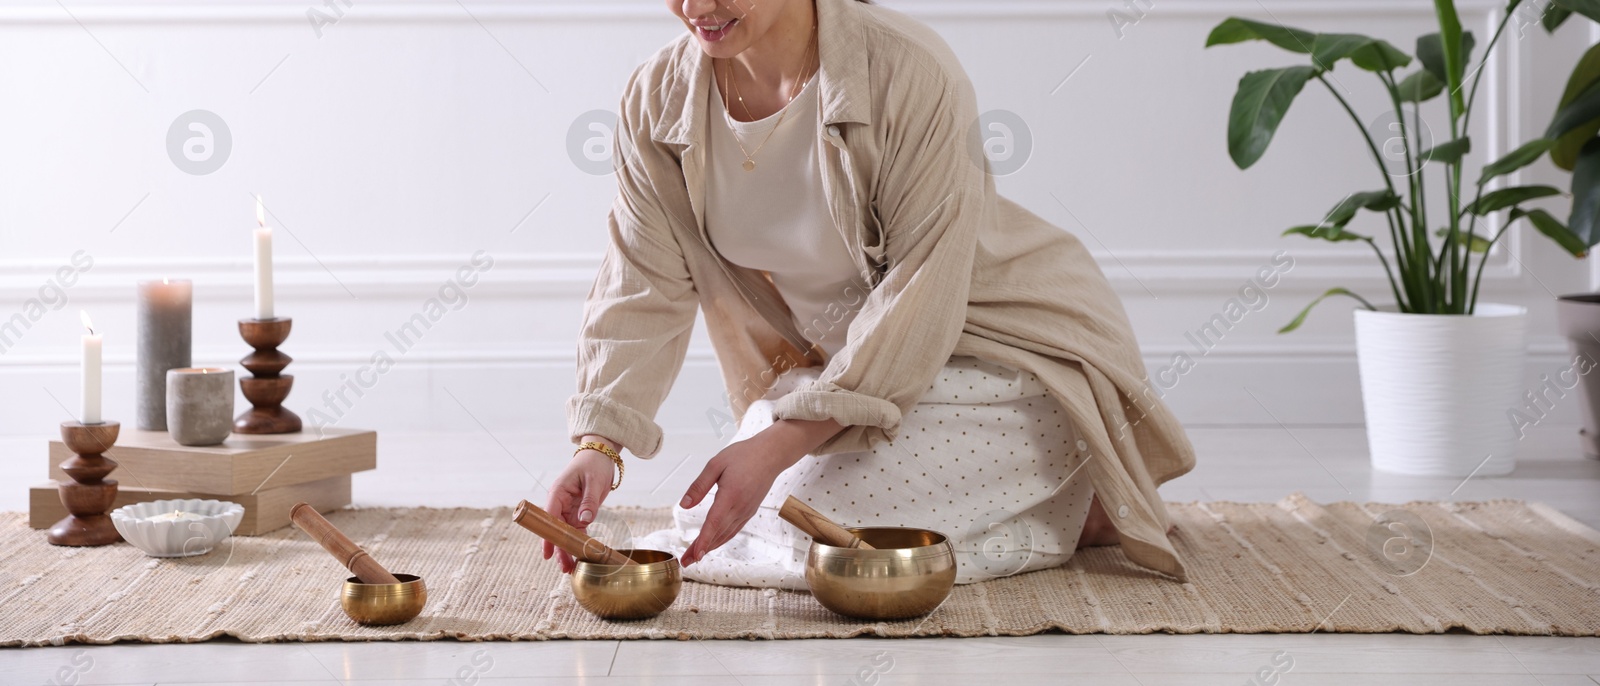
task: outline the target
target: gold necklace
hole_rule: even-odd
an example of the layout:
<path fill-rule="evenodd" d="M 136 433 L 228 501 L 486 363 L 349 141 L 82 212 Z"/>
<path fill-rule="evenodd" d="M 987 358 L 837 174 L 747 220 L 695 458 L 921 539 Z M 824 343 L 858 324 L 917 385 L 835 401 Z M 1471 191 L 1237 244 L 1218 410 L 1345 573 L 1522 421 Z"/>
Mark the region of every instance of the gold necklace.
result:
<path fill-rule="evenodd" d="M 763 148 L 783 122 L 787 113 L 788 106 L 798 95 L 803 84 L 800 80 L 810 62 L 815 41 L 813 40 L 808 46 L 795 79 L 796 84 L 792 89 L 784 107 L 780 111 L 778 120 L 753 153 L 747 150 L 733 125 L 725 106 L 724 115 L 729 121 L 730 131 L 746 159 L 742 166 L 746 172 L 754 171 L 756 164 L 753 158 Z M 732 73 L 732 60 L 731 57 L 725 71 L 732 91 L 748 118 L 754 120 L 737 86 L 737 82 Z M 813 37 L 814 39 L 817 26 L 813 25 Z"/>

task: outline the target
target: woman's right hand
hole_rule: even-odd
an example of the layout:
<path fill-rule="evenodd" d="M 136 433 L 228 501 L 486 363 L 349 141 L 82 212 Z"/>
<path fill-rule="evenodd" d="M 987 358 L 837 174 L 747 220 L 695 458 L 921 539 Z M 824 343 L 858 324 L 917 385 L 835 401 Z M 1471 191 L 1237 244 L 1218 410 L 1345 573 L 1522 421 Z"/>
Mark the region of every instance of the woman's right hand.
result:
<path fill-rule="evenodd" d="M 615 467 L 611 459 L 599 451 L 588 449 L 576 453 L 568 465 L 551 486 L 549 503 L 546 509 L 554 516 L 582 531 L 594 521 L 601 505 L 610 491 Z M 575 559 L 546 540 L 543 545 L 543 557 L 548 560 L 553 554 L 557 556 L 563 572 L 570 573 L 575 569 Z"/>

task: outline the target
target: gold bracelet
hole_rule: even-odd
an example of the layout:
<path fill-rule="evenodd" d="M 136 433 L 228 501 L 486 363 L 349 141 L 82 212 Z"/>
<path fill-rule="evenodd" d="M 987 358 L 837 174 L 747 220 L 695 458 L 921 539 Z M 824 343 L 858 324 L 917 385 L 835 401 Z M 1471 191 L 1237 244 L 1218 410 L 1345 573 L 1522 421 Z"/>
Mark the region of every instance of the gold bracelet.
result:
<path fill-rule="evenodd" d="M 608 457 L 615 465 L 617 469 L 617 475 L 615 480 L 611 487 L 613 491 L 620 486 L 624 470 L 624 463 L 619 453 L 608 445 L 604 443 L 596 441 L 589 441 L 580 444 L 574 454 L 590 449 L 600 452 Z"/>

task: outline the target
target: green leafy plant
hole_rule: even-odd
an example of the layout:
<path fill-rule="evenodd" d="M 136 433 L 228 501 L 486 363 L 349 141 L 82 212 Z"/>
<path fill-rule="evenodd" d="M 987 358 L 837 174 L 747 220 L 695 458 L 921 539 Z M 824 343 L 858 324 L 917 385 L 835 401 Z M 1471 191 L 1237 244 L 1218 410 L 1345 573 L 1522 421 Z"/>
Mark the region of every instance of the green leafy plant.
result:
<path fill-rule="evenodd" d="M 1600 45 L 1593 46 L 1575 66 L 1559 107 L 1543 137 L 1528 142 L 1468 178 L 1463 161 L 1473 145 L 1467 134 L 1484 66 L 1523 0 L 1511 0 L 1480 60 L 1473 66 L 1474 35 L 1462 28 L 1453 0 L 1434 0 L 1439 31 L 1417 38 L 1414 58 L 1384 40 L 1348 33 L 1320 33 L 1232 16 L 1213 28 L 1206 47 L 1260 40 L 1309 57 L 1311 64 L 1249 72 L 1241 78 L 1231 106 L 1228 128 L 1228 150 L 1236 166 L 1246 170 L 1262 157 L 1294 99 L 1312 79 L 1324 85 L 1358 128 L 1383 181 L 1384 188 L 1347 194 L 1317 224 L 1292 227 L 1283 233 L 1334 242 L 1361 241 L 1370 246 L 1383 266 L 1399 312 L 1424 314 L 1472 314 L 1488 253 L 1512 224 L 1522 219 L 1577 258 L 1600 241 Z M 1354 108 L 1329 81 L 1328 73 L 1345 60 L 1378 79 L 1390 102 L 1404 156 L 1404 174 L 1390 174 L 1378 146 Z M 1565 224 L 1544 210 L 1524 208 L 1523 203 L 1561 194 L 1561 190 L 1544 184 L 1490 189 L 1491 182 L 1527 166 L 1547 154 L 1561 168 L 1572 171 L 1573 209 Z M 1423 150 L 1421 104 L 1440 96 L 1448 99 L 1449 139 Z M 1539 22 L 1552 32 L 1574 13 L 1600 22 L 1600 0 L 1548 0 Z M 1363 210 L 1384 215 L 1394 256 L 1386 255 L 1374 238 L 1345 228 Z M 1442 171 L 1447 200 L 1443 218 L 1431 216 L 1425 200 L 1429 167 Z M 1368 300 L 1348 289 L 1334 287 L 1312 301 L 1279 333 L 1296 330 L 1315 306 L 1331 296 L 1350 296 L 1369 309 L 1376 309 Z M 1503 211 L 1507 219 L 1491 237 L 1478 220 Z M 1430 235 L 1427 226 L 1443 225 Z M 1421 64 L 1402 75 L 1414 61 Z"/>

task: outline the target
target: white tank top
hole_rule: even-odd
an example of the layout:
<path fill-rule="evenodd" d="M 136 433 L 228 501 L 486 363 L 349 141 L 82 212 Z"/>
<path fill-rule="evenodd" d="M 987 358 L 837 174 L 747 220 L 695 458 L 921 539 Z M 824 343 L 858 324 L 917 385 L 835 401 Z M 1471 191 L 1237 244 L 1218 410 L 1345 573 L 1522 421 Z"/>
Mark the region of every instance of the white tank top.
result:
<path fill-rule="evenodd" d="M 710 88 L 706 210 L 707 229 L 716 252 L 736 265 L 767 272 L 794 316 L 794 321 L 804 336 L 827 352 L 830 359 L 844 346 L 848 326 L 864 302 L 867 290 L 829 213 L 819 163 L 818 87 L 815 75 L 787 107 L 787 115 L 772 137 L 756 152 L 776 124 L 781 112 L 751 123 L 730 119 L 717 87 Z M 754 155 L 755 169 L 746 172 L 740 143 Z"/>

